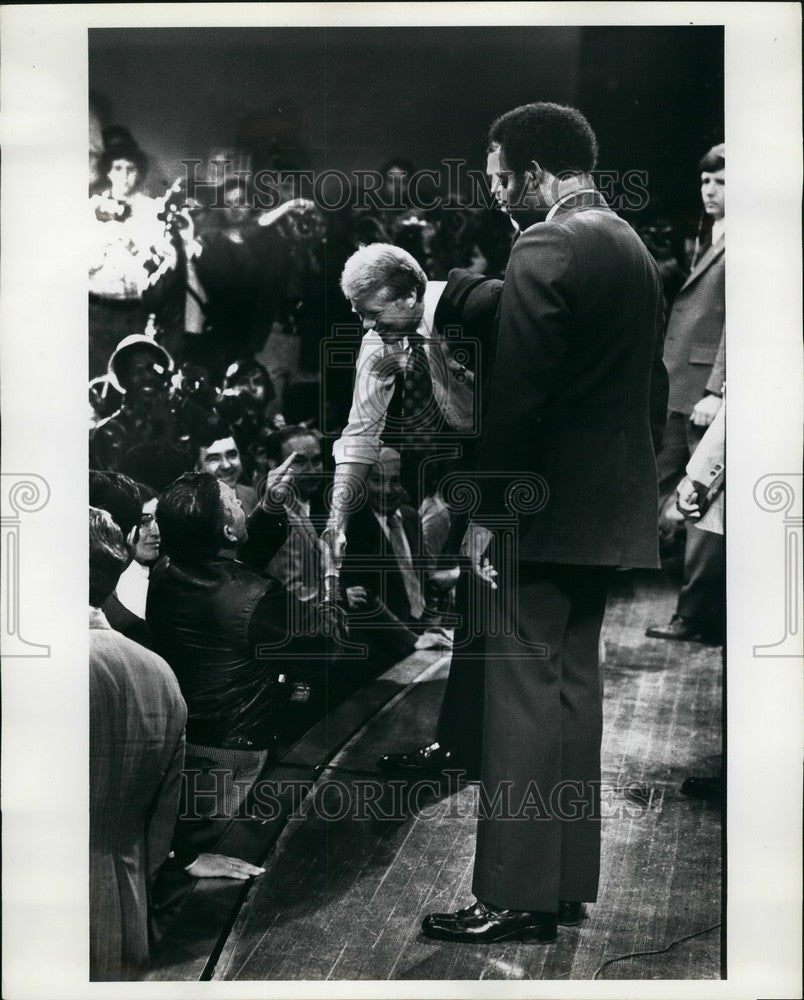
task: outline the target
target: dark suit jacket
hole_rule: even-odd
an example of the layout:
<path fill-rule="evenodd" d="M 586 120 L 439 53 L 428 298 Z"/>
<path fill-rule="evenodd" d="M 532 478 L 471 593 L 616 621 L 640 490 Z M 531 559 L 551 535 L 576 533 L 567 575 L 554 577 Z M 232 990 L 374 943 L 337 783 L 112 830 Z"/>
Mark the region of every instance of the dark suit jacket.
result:
<path fill-rule="evenodd" d="M 104 604 L 102 609 L 110 626 L 114 629 L 133 641 L 148 649 L 153 649 L 153 642 L 149 628 L 145 620 L 134 614 L 119 601 L 117 595 L 113 592 Z"/>
<path fill-rule="evenodd" d="M 514 245 L 504 282 L 495 357 L 476 481 L 482 495 L 476 520 L 489 525 L 502 515 L 518 515 L 519 558 L 530 561 L 587 565 L 658 566 L 656 522 L 657 482 L 654 448 L 658 445 L 666 417 L 667 379 L 661 360 L 662 289 L 658 268 L 636 233 L 593 193 L 561 206 L 552 220 L 529 227 Z M 518 478 L 527 484 L 523 493 L 514 488 Z"/>
<path fill-rule="evenodd" d="M 148 884 L 169 852 L 178 810 L 181 771 L 184 760 L 186 708 L 173 672 L 161 658 L 111 629 L 98 611 L 90 620 L 90 978 L 94 980 L 136 979 L 148 956 Z"/>
<path fill-rule="evenodd" d="M 411 609 L 403 577 L 399 569 L 395 554 L 372 510 L 366 506 L 355 512 L 350 519 L 347 531 L 346 553 L 340 578 L 344 587 L 362 585 L 371 593 L 379 597 L 390 611 L 404 623 L 411 623 Z M 403 526 L 414 561 L 423 552 L 423 543 L 420 520 L 417 512 L 412 507 L 403 504 L 399 507 Z M 370 569 L 367 564 L 373 564 Z"/>
<path fill-rule="evenodd" d="M 665 338 L 664 359 L 670 382 L 668 406 L 670 410 L 689 415 L 697 402 L 709 391 L 720 395 L 725 376 L 725 241 L 721 240 L 705 253 L 687 279 L 675 299 L 669 317 Z"/>

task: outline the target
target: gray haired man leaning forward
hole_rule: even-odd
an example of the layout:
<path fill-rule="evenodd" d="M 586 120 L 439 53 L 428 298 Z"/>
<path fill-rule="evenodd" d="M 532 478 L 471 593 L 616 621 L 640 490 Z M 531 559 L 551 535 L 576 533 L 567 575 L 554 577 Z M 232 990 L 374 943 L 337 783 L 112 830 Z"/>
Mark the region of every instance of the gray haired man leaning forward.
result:
<path fill-rule="evenodd" d="M 434 313 L 446 283 L 430 282 L 414 257 L 404 250 L 390 244 L 371 244 L 359 250 L 346 261 L 340 284 L 362 324 L 364 335 L 357 360 L 355 384 L 348 422 L 333 449 L 336 466 L 330 515 L 322 539 L 322 571 L 330 590 L 335 584 L 345 545 L 345 529 L 351 512 L 361 503 L 365 482 L 383 444 L 398 448 L 402 455 L 402 481 L 414 505 L 418 505 L 422 464 L 435 455 L 443 434 L 464 435 L 472 432 L 475 375 L 452 357 L 449 345 L 435 330 Z"/>

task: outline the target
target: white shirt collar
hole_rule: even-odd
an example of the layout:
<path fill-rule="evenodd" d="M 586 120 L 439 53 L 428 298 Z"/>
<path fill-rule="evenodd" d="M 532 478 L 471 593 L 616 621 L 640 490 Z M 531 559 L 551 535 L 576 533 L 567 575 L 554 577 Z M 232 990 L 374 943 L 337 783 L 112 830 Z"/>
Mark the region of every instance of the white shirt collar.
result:
<path fill-rule="evenodd" d="M 712 229 L 712 246 L 716 245 L 725 235 L 725 217 L 714 221 Z"/>
<path fill-rule="evenodd" d="M 547 215 L 545 221 L 550 221 L 556 213 L 559 208 L 566 203 L 584 194 L 596 193 L 596 188 L 579 188 L 568 193 L 563 196 L 552 206 Z"/>

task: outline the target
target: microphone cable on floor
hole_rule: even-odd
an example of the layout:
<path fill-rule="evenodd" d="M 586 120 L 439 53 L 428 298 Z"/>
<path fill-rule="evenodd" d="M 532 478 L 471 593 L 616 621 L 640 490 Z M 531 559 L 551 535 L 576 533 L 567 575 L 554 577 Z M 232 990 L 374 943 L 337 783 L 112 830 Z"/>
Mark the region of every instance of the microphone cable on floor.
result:
<path fill-rule="evenodd" d="M 723 925 L 719 921 L 718 923 L 702 930 L 686 935 L 678 939 L 673 941 L 663 949 L 633 952 L 607 960 L 596 970 L 591 979 L 596 980 L 599 973 L 609 965 L 632 958 L 654 955 L 659 955 L 667 953 L 675 946 L 684 942 L 706 934 L 718 929 Z"/>

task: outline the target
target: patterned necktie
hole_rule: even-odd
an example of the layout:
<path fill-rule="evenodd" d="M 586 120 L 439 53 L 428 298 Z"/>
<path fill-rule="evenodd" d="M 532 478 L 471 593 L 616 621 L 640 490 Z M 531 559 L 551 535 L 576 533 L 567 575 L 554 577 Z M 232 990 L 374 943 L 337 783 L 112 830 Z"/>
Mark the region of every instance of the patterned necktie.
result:
<path fill-rule="evenodd" d="M 419 578 L 412 565 L 409 545 L 404 530 L 402 519 L 398 512 L 387 514 L 386 520 L 390 540 L 404 584 L 410 608 L 411 616 L 417 619 L 421 618 L 424 608 Z"/>
<path fill-rule="evenodd" d="M 431 444 L 434 433 L 441 424 L 441 414 L 434 395 L 432 378 L 422 335 L 416 333 L 409 336 L 410 353 L 404 379 L 401 414 L 401 429 L 407 443 L 416 447 L 427 446 Z"/>

